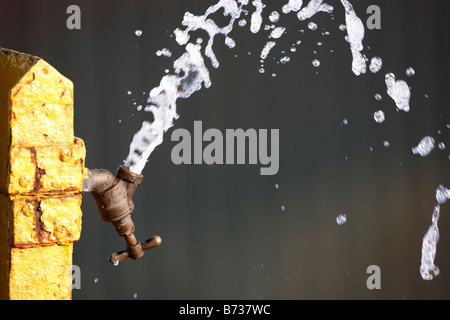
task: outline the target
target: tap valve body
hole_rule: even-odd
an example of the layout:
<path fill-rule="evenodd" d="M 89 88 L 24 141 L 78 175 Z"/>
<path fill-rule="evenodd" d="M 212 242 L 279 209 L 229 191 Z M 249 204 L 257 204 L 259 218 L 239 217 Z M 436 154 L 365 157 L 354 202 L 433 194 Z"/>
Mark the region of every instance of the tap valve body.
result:
<path fill-rule="evenodd" d="M 154 236 L 143 243 L 139 242 L 134 235 L 135 227 L 131 215 L 135 207 L 132 198 L 138 185 L 142 182 L 143 176 L 132 172 L 122 166 L 120 166 L 115 177 L 111 172 L 101 169 L 88 170 L 88 177 L 84 180 L 83 191 L 91 193 L 97 205 L 100 215 L 105 222 L 111 222 L 114 226 L 118 234 L 124 238 L 127 244 L 126 250 L 111 254 L 108 260 L 115 265 L 128 257 L 133 259 L 137 259 L 143 256 L 145 251 L 161 244 L 161 238 L 158 236 Z"/>

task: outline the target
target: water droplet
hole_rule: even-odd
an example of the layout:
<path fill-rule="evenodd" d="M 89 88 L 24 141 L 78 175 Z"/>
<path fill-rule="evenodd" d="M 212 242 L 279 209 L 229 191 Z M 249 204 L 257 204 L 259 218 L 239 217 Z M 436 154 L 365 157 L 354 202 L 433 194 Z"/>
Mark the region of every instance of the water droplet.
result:
<path fill-rule="evenodd" d="M 156 55 L 159 56 L 171 57 L 172 54 L 170 50 L 166 48 L 162 48 L 164 49 L 158 50 L 156 51 Z"/>
<path fill-rule="evenodd" d="M 287 14 L 288 13 L 292 11 L 296 12 L 299 11 L 303 3 L 301 0 L 289 0 L 287 4 L 283 5 L 282 9 L 283 13 Z"/>
<path fill-rule="evenodd" d="M 282 10 L 282 11 L 284 14 L 288 14 L 291 10 L 289 6 L 287 5 L 283 5 Z"/>
<path fill-rule="evenodd" d="M 350 123 L 348 121 L 345 117 L 345 119 L 343 119 L 342 123 L 346 126 Z"/>
<path fill-rule="evenodd" d="M 275 184 L 275 189 L 279 189 L 279 185 L 277 184 Z"/>
<path fill-rule="evenodd" d="M 181 30 L 177 28 L 177 29 L 174 30 L 175 38 L 176 42 L 180 45 L 185 45 L 188 41 L 190 37 L 189 33 L 186 31 Z"/>
<path fill-rule="evenodd" d="M 413 155 L 414 154 L 419 154 L 423 157 L 427 156 L 434 148 L 435 147 L 435 143 L 434 139 L 430 136 L 426 136 L 421 140 L 417 146 L 412 148 Z"/>
<path fill-rule="evenodd" d="M 374 96 L 377 101 L 378 101 L 382 100 L 382 96 L 381 95 L 377 93 L 378 94 L 374 94 L 376 95 Z"/>
<path fill-rule="evenodd" d="M 277 76 L 276 73 L 272 73 L 272 77 L 276 77 Z"/>
<path fill-rule="evenodd" d="M 134 293 L 133 298 L 136 299 L 137 299 L 137 293 Z"/>
<path fill-rule="evenodd" d="M 113 265 L 116 266 L 120 265 L 119 264 L 119 260 L 115 259 L 113 261 Z"/>
<path fill-rule="evenodd" d="M 320 65 L 320 60 L 316 59 L 315 58 L 312 62 L 313 66 L 315 67 L 319 67 Z"/>
<path fill-rule="evenodd" d="M 138 29 L 136 30 L 135 31 L 135 35 L 139 37 L 141 36 L 143 32 L 141 31 L 143 30 Z"/>
<path fill-rule="evenodd" d="M 391 145 L 389 143 L 387 140 L 383 142 L 383 145 L 387 148 Z"/>
<path fill-rule="evenodd" d="M 274 29 L 273 30 L 270 35 L 271 38 L 277 39 L 281 37 L 285 31 L 285 28 L 283 27 L 278 27 Z"/>
<path fill-rule="evenodd" d="M 265 69 L 264 68 L 260 68 L 259 71 L 259 73 L 264 73 L 265 71 Z"/>
<path fill-rule="evenodd" d="M 296 52 L 296 48 L 295 47 L 291 47 L 290 50 L 292 52 Z"/>
<path fill-rule="evenodd" d="M 379 110 L 374 113 L 374 118 L 377 123 L 383 123 L 385 119 L 385 115 L 383 111 L 381 110 Z"/>
<path fill-rule="evenodd" d="M 369 68 L 372 73 L 376 73 L 381 69 L 382 65 L 382 59 L 380 57 L 376 56 L 372 58 L 371 61 Z"/>
<path fill-rule="evenodd" d="M 131 95 L 132 92 L 131 91 L 127 91 L 127 94 L 130 95 Z"/>
<path fill-rule="evenodd" d="M 137 108 L 138 111 L 142 110 L 142 105 L 139 105 Z"/>
<path fill-rule="evenodd" d="M 450 189 L 448 189 L 440 185 L 436 190 L 436 199 L 439 205 L 445 203 L 449 198 L 450 200 Z"/>
<path fill-rule="evenodd" d="M 439 240 L 439 234 L 438 223 L 440 212 L 440 204 L 445 202 L 449 197 L 449 191 L 441 185 L 436 189 L 436 198 L 438 203 L 435 205 L 432 216 L 432 222 L 425 235 L 422 242 L 422 253 L 420 269 L 420 274 L 424 280 L 430 280 L 439 275 L 440 272 L 438 267 L 434 263 L 436 252 L 437 245 Z"/>
<path fill-rule="evenodd" d="M 240 27 L 244 27 L 247 23 L 248 22 L 244 19 L 241 19 L 238 23 L 238 24 Z"/>
<path fill-rule="evenodd" d="M 281 57 L 280 62 L 283 64 L 285 64 L 290 61 L 290 57 L 286 56 L 282 58 Z"/>
<path fill-rule="evenodd" d="M 311 21 L 311 22 L 308 23 L 308 27 L 309 29 L 314 31 L 315 30 L 317 29 L 317 24 Z"/>
<path fill-rule="evenodd" d="M 433 265 L 433 267 L 431 269 L 427 270 L 423 268 L 420 269 L 420 271 L 421 275 L 424 280 L 431 280 L 436 277 L 440 274 L 440 272 L 439 268 L 435 265 Z"/>
<path fill-rule="evenodd" d="M 276 42 L 274 41 L 268 41 L 263 48 L 261 52 L 260 57 L 262 59 L 266 59 L 267 55 L 270 53 L 271 49 L 275 46 Z"/>
<path fill-rule="evenodd" d="M 325 4 L 320 5 L 317 10 L 320 11 L 327 13 L 333 13 L 334 9 L 334 7 L 330 5 L 323 3 Z"/>
<path fill-rule="evenodd" d="M 261 0 L 256 0 L 251 3 L 254 5 L 255 9 L 251 16 L 250 27 L 250 31 L 255 34 L 259 31 L 263 20 L 261 13 L 262 13 L 264 6 L 264 5 Z"/>
<path fill-rule="evenodd" d="M 385 77 L 385 81 L 388 95 L 393 99 L 396 104 L 397 108 L 406 112 L 409 112 L 410 108 L 409 104 L 410 98 L 411 93 L 409 87 L 405 81 L 401 80 L 396 80 L 394 73 L 388 73 Z"/>
<path fill-rule="evenodd" d="M 269 16 L 269 20 L 274 23 L 278 22 L 279 20 L 279 13 L 277 11 L 273 11 Z"/>
<path fill-rule="evenodd" d="M 282 212 L 283 211 L 285 211 L 285 206 L 283 204 L 281 207 Z"/>
<path fill-rule="evenodd" d="M 94 281 L 94 283 L 98 283 L 98 278 L 95 278 Z"/>
<path fill-rule="evenodd" d="M 340 214 L 336 217 L 336 221 L 338 225 L 342 225 L 346 223 L 347 222 L 347 218 L 345 214 Z"/>
<path fill-rule="evenodd" d="M 442 142 L 441 141 L 438 145 L 439 149 L 444 150 L 445 148 L 445 144 Z"/>
<path fill-rule="evenodd" d="M 408 67 L 405 72 L 408 77 L 413 77 L 415 75 L 415 71 L 412 67 Z"/>
<path fill-rule="evenodd" d="M 339 26 L 339 30 L 344 31 L 346 30 L 346 25 L 342 24 L 340 25 Z"/>
<path fill-rule="evenodd" d="M 230 49 L 235 47 L 236 43 L 233 39 L 227 36 L 225 39 L 225 44 L 226 44 L 229 49 L 230 47 Z"/>

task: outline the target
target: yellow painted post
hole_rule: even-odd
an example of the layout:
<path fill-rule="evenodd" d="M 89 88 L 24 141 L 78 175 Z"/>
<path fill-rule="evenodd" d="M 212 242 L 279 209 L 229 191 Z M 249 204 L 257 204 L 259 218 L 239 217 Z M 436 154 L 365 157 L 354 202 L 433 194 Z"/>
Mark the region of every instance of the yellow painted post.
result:
<path fill-rule="evenodd" d="M 85 147 L 82 140 L 74 137 L 73 120 L 73 84 L 50 65 L 41 58 L 7 49 L 0 48 L 0 299 L 71 299 L 72 275 L 71 271 L 73 242 L 79 240 L 81 229 L 81 192 L 86 170 L 84 166 L 85 156 Z"/>

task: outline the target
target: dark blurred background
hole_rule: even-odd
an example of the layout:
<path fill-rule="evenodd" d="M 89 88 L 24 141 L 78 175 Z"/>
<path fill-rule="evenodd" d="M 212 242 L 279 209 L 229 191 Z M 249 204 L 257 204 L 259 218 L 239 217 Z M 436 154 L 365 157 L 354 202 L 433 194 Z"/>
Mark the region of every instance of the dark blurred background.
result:
<path fill-rule="evenodd" d="M 432 281 L 423 281 L 419 273 L 422 239 L 430 224 L 438 184 L 450 187 L 450 139 L 448 98 L 450 7 L 449 1 L 387 0 L 353 0 L 355 11 L 365 24 L 367 6 L 375 4 L 381 8 L 381 30 L 367 30 L 364 41 L 366 57 L 381 56 L 384 68 L 378 73 L 355 76 L 351 70 L 351 52 L 338 25 L 346 23 L 340 1 L 328 0 L 334 7 L 334 14 L 319 13 L 311 19 L 319 25 L 313 32 L 292 13 L 285 15 L 280 10 L 287 0 L 268 1 L 263 13 L 264 24 L 269 24 L 268 15 L 274 9 L 280 13 L 279 26 L 285 26 L 287 31 L 267 58 L 264 75 L 259 73 L 259 55 L 267 39 L 268 31 L 252 34 L 247 26 L 234 28 L 230 35 L 238 44 L 231 51 L 223 43 L 223 36 L 216 36 L 214 49 L 221 65 L 215 70 L 206 59 L 213 85 L 177 102 L 180 117 L 151 156 L 143 172 L 144 181 L 134 198 L 136 209 L 133 214 L 137 237 L 143 241 L 154 233 L 162 236 L 163 244 L 136 261 L 124 261 L 116 268 L 106 261 L 110 253 L 124 249 L 124 241 L 117 236 L 112 225 L 103 223 L 90 194 L 83 196 L 82 238 L 74 244 L 73 262 L 81 269 L 81 289 L 73 291 L 73 299 L 444 299 L 450 298 L 450 204 L 443 204 L 439 226 L 441 233 L 436 259 L 441 274 Z M 0 46 L 40 56 L 73 82 L 75 87 L 75 134 L 86 142 L 88 168 L 104 168 L 114 172 L 127 156 L 133 135 L 151 115 L 136 107 L 145 104 L 148 94 L 184 50 L 176 44 L 172 30 L 182 28 L 181 21 L 186 11 L 199 15 L 217 1 L 196 0 L 132 1 L 0 1 Z M 260 176 L 259 165 L 173 165 L 170 155 L 175 143 L 169 137 L 175 128 L 185 128 L 192 132 L 195 119 L 203 121 L 203 129 L 280 129 L 280 169 L 276 176 Z M 411 112 L 397 111 L 393 100 L 387 96 L 384 76 L 388 71 L 407 81 L 411 88 Z M 437 148 L 425 158 L 412 154 L 411 150 L 426 134 L 449 146 L 443 150 Z M 67 6 L 77 4 L 81 10 L 81 30 L 67 30 Z M 368 290 L 366 268 L 377 264 L 381 270 L 381 290 Z M 386 122 L 377 125 L 372 113 L 380 109 L 385 112 Z M 155 52 L 165 47 L 173 52 L 172 58 L 156 56 Z M 345 212 L 348 222 L 338 227 L 335 217 Z M 405 74 L 406 67 L 413 67 L 417 74 L 409 79 Z M 315 69 L 310 62 L 317 57 L 322 63 Z M 276 63 L 285 55 L 291 58 L 287 64 Z M 196 32 L 190 38 L 202 37 L 206 41 L 206 33 Z M 298 40 L 302 41 L 295 53 L 289 50 Z M 373 99 L 376 92 L 384 97 L 380 102 Z M 139 38 L 135 34 L 136 28 L 144 31 Z"/>

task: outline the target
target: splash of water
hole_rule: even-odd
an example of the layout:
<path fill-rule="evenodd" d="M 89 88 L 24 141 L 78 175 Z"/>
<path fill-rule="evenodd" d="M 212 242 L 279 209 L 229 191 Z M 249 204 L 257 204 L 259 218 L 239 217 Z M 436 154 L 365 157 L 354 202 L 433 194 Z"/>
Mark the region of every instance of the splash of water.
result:
<path fill-rule="evenodd" d="M 278 27 L 274 29 L 273 29 L 269 37 L 272 38 L 277 39 L 281 37 L 285 31 L 285 28 L 283 27 Z"/>
<path fill-rule="evenodd" d="M 301 0 L 289 0 L 289 2 L 282 7 L 282 12 L 286 14 L 292 11 L 297 12 L 299 11 L 303 3 L 303 1 Z"/>
<path fill-rule="evenodd" d="M 219 62 L 213 50 L 215 36 L 220 34 L 225 36 L 225 44 L 230 48 L 234 48 L 237 44 L 229 35 L 233 27 L 235 20 L 240 18 L 244 6 L 249 5 L 249 0 L 220 0 L 215 4 L 210 6 L 203 15 L 197 16 L 189 12 L 185 13 L 182 24 L 186 29 L 174 29 L 175 39 L 179 46 L 186 46 L 186 52 L 174 62 L 175 75 L 167 74 L 161 81 L 159 86 L 151 90 L 145 110 L 153 113 L 154 122 L 145 121 L 140 131 L 134 136 L 125 165 L 133 172 L 140 173 L 143 169 L 149 155 L 162 141 L 163 134 L 173 125 L 173 119 L 177 119 L 176 102 L 177 98 L 188 98 L 192 93 L 201 89 L 202 85 L 207 88 L 211 85 L 209 72 L 204 63 L 200 45 L 204 39 L 197 39 L 197 44 L 189 43 L 190 32 L 200 29 L 206 31 L 209 37 L 204 48 L 204 56 L 210 59 L 213 68 L 219 68 Z M 350 44 L 353 59 L 352 64 L 352 69 L 356 76 L 366 72 L 366 58 L 362 55 L 364 32 L 364 26 L 348 0 L 341 0 L 345 13 L 347 40 Z M 297 17 L 302 21 L 312 17 L 319 12 L 333 13 L 333 7 L 320 0 L 311 0 L 302 9 L 303 1 L 299 0 L 290 0 L 282 8 L 283 13 L 297 12 Z M 409 111 L 409 89 L 404 81 L 395 81 L 393 74 L 388 74 L 385 79 L 389 95 L 394 99 L 398 108 L 405 111 Z M 286 32 L 284 27 L 274 27 L 269 36 L 267 41 L 260 54 L 261 62 L 260 73 L 264 73 L 263 63 L 276 43 L 274 40 L 279 38 Z M 255 34 L 260 30 L 262 22 L 262 13 L 265 6 L 261 0 L 253 0 L 251 3 L 255 10 L 251 16 L 250 31 Z M 230 17 L 229 23 L 223 27 L 218 27 L 209 16 L 219 10 L 223 9 L 224 16 Z M 171 51 L 162 49 L 158 51 L 157 55 L 171 56 Z M 313 64 L 317 68 L 320 63 L 318 59 L 314 59 Z M 382 66 L 379 64 L 371 67 L 377 69 Z M 381 58 L 376 61 L 381 63 Z"/>
<path fill-rule="evenodd" d="M 159 56 L 171 57 L 172 56 L 172 52 L 168 49 L 166 48 L 162 48 L 164 49 L 158 50 L 156 51 L 156 55 Z"/>
<path fill-rule="evenodd" d="M 412 148 L 413 155 L 414 154 L 418 154 L 424 157 L 430 154 L 433 149 L 434 149 L 435 145 L 435 140 L 430 136 L 425 136 L 419 143 L 417 146 Z"/>
<path fill-rule="evenodd" d="M 388 95 L 395 101 L 397 108 L 406 112 L 410 111 L 410 104 L 409 106 L 410 98 L 410 90 L 408 84 L 403 80 L 396 80 L 394 73 L 388 73 L 385 77 L 385 81 Z"/>
<path fill-rule="evenodd" d="M 420 274 L 424 280 L 430 280 L 439 275 L 440 272 L 438 267 L 434 263 L 435 258 L 436 254 L 436 250 L 439 239 L 439 235 L 438 222 L 440 215 L 440 205 L 446 202 L 450 197 L 450 189 L 447 189 L 441 185 L 436 189 L 436 198 L 437 202 L 434 208 L 432 216 L 432 222 L 425 235 L 423 239 L 422 246 L 422 253 L 420 269 Z"/>
<path fill-rule="evenodd" d="M 124 165 L 134 172 L 140 174 L 145 166 L 148 158 L 155 148 L 162 143 L 164 134 L 173 124 L 173 120 L 179 118 L 176 109 L 176 102 L 178 98 L 188 98 L 192 93 L 201 89 L 202 85 L 207 88 L 212 84 L 201 53 L 201 40 L 194 44 L 189 42 L 190 38 L 190 32 L 200 29 L 206 31 L 209 37 L 204 49 L 204 55 L 210 59 L 213 68 L 219 68 L 219 62 L 213 50 L 215 36 L 221 34 L 225 36 L 225 43 L 230 49 L 236 46 L 235 42 L 228 34 L 232 31 L 235 20 L 240 18 L 244 6 L 249 5 L 249 0 L 220 0 L 215 4 L 210 6 L 203 15 L 198 16 L 189 12 L 185 13 L 182 23 L 185 29 L 178 28 L 174 30 L 175 40 L 180 46 L 185 46 L 186 52 L 173 63 L 175 75 L 168 74 L 162 78 L 159 86 L 152 89 L 149 95 L 148 104 L 143 110 L 153 113 L 154 118 L 153 122 L 144 121 L 141 128 L 135 135 L 130 146 L 130 151 Z M 334 8 L 320 0 L 312 0 L 302 9 L 303 0 L 290 0 L 282 9 L 284 13 L 291 11 L 298 12 L 297 16 L 302 21 L 321 11 L 330 13 Z M 251 3 L 255 9 L 251 16 L 250 31 L 255 34 L 260 30 L 262 22 L 262 13 L 265 6 L 261 0 L 253 0 Z M 223 27 L 218 27 L 213 20 L 207 17 L 223 8 L 223 14 L 230 17 L 229 23 Z M 276 43 L 270 39 L 261 52 L 261 59 L 264 60 Z M 269 38 L 274 39 L 280 38 L 285 31 L 285 27 L 278 27 L 271 31 Z M 160 56 L 171 56 L 171 51 L 163 49 L 155 53 Z M 260 72 L 264 73 L 264 68 L 260 67 Z"/>
<path fill-rule="evenodd" d="M 205 65 L 200 51 L 201 47 L 199 44 L 194 44 L 190 43 L 186 45 L 186 52 L 174 62 L 173 66 L 177 74 L 183 73 L 183 76 L 175 75 L 167 75 L 163 77 L 158 87 L 153 88 L 150 92 L 148 102 L 150 106 L 144 110 L 152 112 L 154 117 L 154 122 L 144 121 L 141 128 L 135 135 L 130 146 L 130 151 L 125 164 L 131 171 L 140 174 L 145 166 L 148 158 L 153 151 L 163 140 L 163 135 L 173 124 L 173 119 L 179 118 L 176 109 L 176 100 L 179 98 L 188 98 L 192 93 L 201 89 L 203 83 L 204 87 L 209 87 L 211 83 L 208 70 Z"/>
<path fill-rule="evenodd" d="M 333 12 L 333 7 L 327 4 L 323 4 L 323 0 L 310 0 L 308 4 L 302 9 L 298 12 L 297 17 L 300 21 L 302 21 L 310 18 L 320 11 L 329 13 Z"/>
<path fill-rule="evenodd" d="M 261 51 L 260 58 L 264 60 L 268 55 L 269 54 L 271 49 L 276 45 L 276 42 L 274 41 L 268 41 Z"/>
<path fill-rule="evenodd" d="M 261 0 L 254 0 L 252 3 L 255 8 L 255 13 L 254 11 L 251 17 L 251 22 L 250 31 L 253 33 L 257 33 L 260 29 L 263 20 L 262 17 L 262 13 L 264 6 Z"/>
<path fill-rule="evenodd" d="M 190 42 L 190 32 L 200 29 L 206 31 L 209 37 L 203 52 L 206 57 L 210 59 L 213 68 L 219 68 L 219 62 L 213 51 L 214 36 L 220 34 L 225 36 L 225 44 L 230 48 L 235 47 L 236 43 L 229 35 L 237 18 L 238 20 L 243 11 L 242 7 L 249 4 L 249 0 L 220 0 L 215 4 L 210 6 L 203 15 L 197 16 L 186 11 L 182 23 L 185 29 L 174 29 L 175 41 L 181 46 L 185 46 L 186 52 L 173 62 L 174 75 L 168 74 L 162 78 L 159 85 L 151 90 L 145 110 L 153 113 L 154 118 L 153 122 L 144 121 L 140 130 L 136 133 L 130 146 L 130 152 L 124 164 L 132 171 L 140 174 L 145 166 L 148 158 L 155 148 L 162 143 L 164 134 L 173 124 L 173 120 L 179 118 L 176 109 L 176 102 L 178 98 L 187 98 L 196 91 L 211 86 L 211 80 L 202 55 L 202 39 L 195 44 Z M 350 45 L 352 57 L 352 72 L 358 76 L 366 73 L 366 57 L 362 54 L 365 29 L 361 20 L 356 14 L 349 0 L 340 0 L 345 10 L 345 26 L 341 25 L 339 29 L 347 32 L 346 39 Z M 439 234 L 437 224 L 439 217 L 440 205 L 450 198 L 450 191 L 441 186 L 436 191 L 437 203 L 434 209 L 432 223 L 423 240 L 422 253 L 421 274 L 424 279 L 431 279 L 439 274 L 439 269 L 434 265 L 434 261 Z M 282 13 L 297 12 L 297 18 L 301 21 L 311 18 L 319 12 L 333 13 L 333 7 L 320 0 L 310 0 L 306 6 L 302 8 L 303 0 L 290 0 L 282 8 Z M 396 79 L 392 72 L 385 75 L 385 82 L 388 94 L 394 101 L 398 109 L 409 112 L 410 89 L 405 81 Z M 250 32 L 255 33 L 259 32 L 263 21 L 262 13 L 265 6 L 261 0 L 255 0 L 251 3 L 255 9 L 250 20 Z M 266 59 L 270 52 L 277 43 L 273 40 L 281 37 L 285 31 L 285 27 L 278 27 L 272 31 L 260 55 L 262 60 Z M 208 16 L 223 8 L 225 16 L 230 17 L 230 22 L 220 29 Z M 425 138 L 412 151 L 423 156 L 427 155 L 434 147 L 434 141 Z M 374 74 L 382 68 L 382 60 L 378 57 L 373 57 L 369 68 Z M 379 123 L 384 122 L 384 115 L 381 110 L 374 114 L 375 121 Z M 273 14 L 268 18 L 272 22 L 278 22 L 279 14 Z M 414 76 L 414 70 L 409 67 L 406 72 L 408 77 Z M 242 18 L 237 24 L 243 28 L 248 22 Z M 158 55 L 170 56 L 170 51 L 160 51 Z M 313 59 L 313 66 L 318 67 L 321 62 L 317 59 Z M 317 29 L 316 23 L 310 23 L 310 29 Z M 381 95 L 376 94 L 376 99 L 381 101 Z M 265 69 L 261 68 L 259 72 L 263 73 Z M 282 63 L 288 62 L 284 57 Z"/>
<path fill-rule="evenodd" d="M 362 40 L 363 40 L 365 31 L 364 26 L 360 18 L 356 14 L 352 6 L 349 1 L 345 0 L 341 0 L 345 10 L 345 15 L 347 35 L 347 39 L 350 44 L 350 47 L 353 59 L 352 64 L 352 71 L 358 76 L 366 73 L 366 62 L 365 58 L 362 54 L 363 47 Z"/>
<path fill-rule="evenodd" d="M 124 165 L 134 172 L 140 174 L 145 166 L 148 158 L 155 148 L 162 143 L 164 134 L 173 124 L 173 119 L 177 119 L 176 102 L 178 98 L 187 98 L 193 93 L 201 89 L 202 85 L 206 88 L 211 87 L 211 80 L 202 55 L 200 44 L 188 43 L 190 37 L 189 32 L 201 29 L 208 33 L 209 38 L 204 50 L 205 56 L 209 58 L 214 68 L 219 68 L 219 63 L 213 50 L 214 37 L 218 34 L 224 34 L 227 47 L 234 47 L 234 40 L 227 36 L 236 20 L 241 16 L 242 6 L 247 4 L 248 0 L 220 0 L 217 4 L 210 6 L 203 15 L 197 16 L 186 11 L 182 23 L 186 30 L 174 29 L 175 39 L 180 46 L 185 45 L 186 52 L 172 63 L 176 75 L 167 74 L 162 79 L 159 86 L 151 89 L 148 100 L 149 105 L 144 109 L 153 113 L 154 118 L 153 122 L 144 121 L 141 128 L 134 136 L 130 146 L 130 151 Z M 208 16 L 216 12 L 223 7 L 224 15 L 230 17 L 230 23 L 220 29 Z M 258 10 L 262 10 L 262 1 L 253 1 Z"/>

